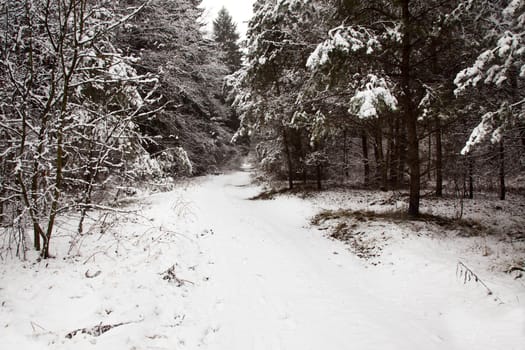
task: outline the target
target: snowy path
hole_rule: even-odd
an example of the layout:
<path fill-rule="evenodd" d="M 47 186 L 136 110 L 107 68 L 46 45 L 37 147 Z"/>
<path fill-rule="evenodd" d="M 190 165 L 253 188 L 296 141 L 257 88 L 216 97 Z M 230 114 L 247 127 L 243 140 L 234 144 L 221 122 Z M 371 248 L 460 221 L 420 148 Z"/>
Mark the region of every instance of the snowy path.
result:
<path fill-rule="evenodd" d="M 204 184 L 191 194 L 200 223 L 213 232 L 200 242 L 208 262 L 206 273 L 211 279 L 196 290 L 190 301 L 195 314 L 184 324 L 188 331 L 204 328 L 202 322 L 210 322 L 202 333 L 187 344 L 189 348 L 201 347 L 212 349 L 242 350 L 249 349 L 301 349 L 467 349 L 475 345 L 477 349 L 511 349 L 519 345 L 513 339 L 525 339 L 523 325 L 506 330 L 495 325 L 488 319 L 483 324 L 473 323 L 475 315 L 465 315 L 469 310 L 458 310 L 456 326 L 440 316 L 450 307 L 454 308 L 458 300 L 451 298 L 451 305 L 447 305 L 447 295 L 441 290 L 434 291 L 432 285 L 419 287 L 417 280 L 414 291 L 407 281 L 365 268 L 364 264 L 342 249 L 341 244 L 322 237 L 319 232 L 304 227 L 308 222 L 304 219 L 314 214 L 314 209 L 303 201 L 293 198 L 280 198 L 275 201 L 251 201 L 245 200 L 255 193 L 253 187 L 246 186 L 249 182 L 249 173 L 235 173 L 214 178 Z M 414 295 L 395 295 L 411 291 Z M 392 282 L 402 285 L 392 287 Z"/>
<path fill-rule="evenodd" d="M 0 267 L 0 349 L 105 350 L 109 349 L 308 350 L 422 350 L 442 349 L 447 350 L 523 350 L 525 342 L 525 310 L 520 300 L 525 300 L 525 288 L 511 280 L 512 284 L 488 274 L 486 281 L 504 303 L 495 302 L 477 283 L 463 285 L 455 275 L 456 262 L 466 250 L 456 249 L 457 241 L 405 236 L 400 228 L 392 229 L 390 245 L 383 252 L 381 265 L 373 266 L 353 256 L 341 242 L 329 240 L 319 231 L 308 227 L 308 218 L 317 212 L 319 203 L 283 196 L 267 201 L 247 200 L 260 190 L 250 183 L 249 172 L 235 173 L 192 180 L 187 187 L 146 197 L 134 204 L 141 209 L 141 216 L 116 219 L 103 235 L 95 229 L 78 242 L 78 255 L 36 263 L 34 257 L 23 263 L 15 259 L 5 261 Z M 75 330 L 93 326 L 122 324 L 99 336 L 79 333 L 70 339 L 64 336 Z M 56 237 L 53 247 L 57 256 L 64 256 L 72 239 L 64 224 L 64 233 Z M 180 285 L 163 280 L 163 271 L 174 265 L 177 277 L 189 281 Z M 88 271 L 101 273 L 93 278 L 86 277 Z"/>

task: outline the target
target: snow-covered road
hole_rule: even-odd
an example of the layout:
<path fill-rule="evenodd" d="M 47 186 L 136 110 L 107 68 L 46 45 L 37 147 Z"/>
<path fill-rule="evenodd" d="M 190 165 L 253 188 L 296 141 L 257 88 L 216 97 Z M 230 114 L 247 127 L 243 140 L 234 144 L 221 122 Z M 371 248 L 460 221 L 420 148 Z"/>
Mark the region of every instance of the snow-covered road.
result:
<path fill-rule="evenodd" d="M 202 240 L 202 249 L 209 263 L 205 269 L 210 281 L 200 285 L 190 299 L 194 313 L 183 326 L 192 329 L 201 329 L 204 321 L 209 323 L 201 337 L 195 337 L 190 347 L 198 346 L 211 349 L 239 350 L 252 349 L 268 350 L 273 349 L 301 350 L 310 349 L 472 349 L 518 349 L 523 343 L 516 342 L 517 337 L 524 340 L 525 328 L 514 325 L 509 329 L 489 318 L 480 321 L 474 313 L 479 309 L 460 305 L 468 295 L 454 295 L 449 293 L 462 293 L 452 270 L 445 272 L 452 277 L 440 282 L 441 276 L 427 275 L 431 281 L 416 281 L 413 276 L 393 275 L 392 269 L 368 268 L 364 263 L 345 251 L 341 243 L 326 239 L 317 231 L 306 227 L 308 218 L 316 212 L 308 202 L 295 198 L 282 198 L 266 201 L 251 201 L 246 199 L 258 192 L 250 185 L 249 173 L 238 172 L 213 178 L 190 193 L 203 230 L 213 231 Z M 489 310 L 494 308 L 493 301 L 485 298 Z M 514 314 L 511 309 L 509 317 L 520 319 L 520 314 Z M 456 289 L 446 290 L 451 280 Z M 411 268 L 416 268 L 419 261 L 409 263 Z"/>
<path fill-rule="evenodd" d="M 187 187 L 146 197 L 137 203 L 142 215 L 111 224 L 102 235 L 97 228 L 77 242 L 78 255 L 65 259 L 54 259 L 39 263 L 9 260 L 0 266 L 0 350 L 53 349 L 106 349 L 315 350 L 390 350 L 465 350 L 522 350 L 525 343 L 525 313 L 520 298 L 525 300 L 524 290 L 490 275 L 486 281 L 498 294 L 490 297 L 477 283 L 463 284 L 454 273 L 458 257 L 457 242 L 408 235 L 392 230 L 388 248 L 383 251 L 382 264 L 375 266 L 357 258 L 340 242 L 327 239 L 321 231 L 309 227 L 308 220 L 323 204 L 282 195 L 274 200 L 248 200 L 261 189 L 251 184 L 248 170 L 222 175 L 192 180 Z M 64 336 L 75 330 L 98 325 L 118 325 L 99 336 L 78 332 L 70 339 Z M 54 248 L 58 257 L 67 250 L 72 239 L 65 233 L 56 237 Z M 166 281 L 162 272 L 174 265 L 174 270 L 183 285 Z"/>

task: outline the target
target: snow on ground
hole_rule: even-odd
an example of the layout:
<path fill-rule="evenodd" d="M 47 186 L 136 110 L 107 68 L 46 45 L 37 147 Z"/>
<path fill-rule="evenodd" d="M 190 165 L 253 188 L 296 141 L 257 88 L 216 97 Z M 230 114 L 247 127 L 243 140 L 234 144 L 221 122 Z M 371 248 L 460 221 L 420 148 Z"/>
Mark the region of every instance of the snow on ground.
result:
<path fill-rule="evenodd" d="M 235 172 L 230 174 L 197 179 L 172 192 L 152 195 L 135 202 L 129 209 L 139 213 L 95 224 L 90 234 L 76 239 L 70 256 L 66 256 L 71 239 L 66 230 L 54 242 L 55 259 L 37 262 L 31 256 L 25 263 L 5 256 L 0 266 L 0 349 L 240 349 L 288 350 L 323 349 L 448 349 L 523 349 L 525 335 L 525 284 L 497 271 L 489 271 L 490 264 L 473 245 L 473 238 L 441 238 L 425 233 L 426 226 L 403 226 L 386 222 L 370 225 L 370 231 L 387 236 L 379 264 L 374 265 L 353 255 L 342 242 L 328 239 L 323 232 L 309 225 L 309 219 L 321 209 L 340 206 L 332 197 L 301 198 L 281 196 L 273 200 L 249 201 L 261 189 L 251 185 L 249 172 Z M 465 261 L 494 292 L 490 297 L 479 283 L 464 283 L 456 275 L 457 260 Z M 105 325 L 117 325 L 98 336 L 73 331 Z"/>

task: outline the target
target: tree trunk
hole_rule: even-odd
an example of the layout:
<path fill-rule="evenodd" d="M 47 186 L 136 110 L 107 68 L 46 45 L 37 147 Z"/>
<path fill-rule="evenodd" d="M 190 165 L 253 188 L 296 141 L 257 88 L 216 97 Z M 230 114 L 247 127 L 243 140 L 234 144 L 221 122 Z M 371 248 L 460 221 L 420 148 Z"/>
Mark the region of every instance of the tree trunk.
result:
<path fill-rule="evenodd" d="M 317 190 L 321 191 L 322 189 L 322 167 L 321 165 L 317 165 L 316 168 L 317 187 Z"/>
<path fill-rule="evenodd" d="M 406 147 L 407 143 L 406 138 L 406 128 L 404 118 L 400 120 L 401 125 L 400 126 L 400 130 L 397 148 L 398 156 L 398 162 L 397 179 L 398 187 L 402 186 L 405 182 L 405 177 L 406 157 L 407 153 L 406 152 Z"/>
<path fill-rule="evenodd" d="M 349 176 L 348 161 L 349 157 L 348 154 L 347 135 L 347 130 L 345 127 L 343 134 L 343 175 L 348 178 Z"/>
<path fill-rule="evenodd" d="M 403 96 L 402 103 L 404 111 L 407 130 L 407 160 L 410 172 L 410 188 L 408 214 L 413 217 L 419 215 L 420 195 L 420 171 L 419 142 L 417 132 L 417 115 L 413 103 L 413 98 L 410 84 L 411 80 L 411 52 L 412 48 L 411 43 L 411 16 L 409 8 L 409 0 L 401 0 L 402 10 L 403 31 L 402 46 L 401 75 Z"/>
<path fill-rule="evenodd" d="M 506 199 L 506 195 L 505 174 L 505 154 L 504 143 L 502 139 L 499 144 L 499 171 L 500 193 L 500 200 L 504 200 Z"/>
<path fill-rule="evenodd" d="M 442 154 L 442 135 L 441 124 L 439 120 L 440 119 L 436 119 L 436 197 L 443 197 L 443 174 L 442 169 L 443 171 Z"/>
<path fill-rule="evenodd" d="M 376 130 L 376 134 L 374 150 L 376 161 L 376 174 L 379 179 L 380 183 L 380 188 L 383 192 L 388 190 L 387 175 L 387 171 L 384 154 L 383 148 L 382 131 L 379 125 Z"/>
<path fill-rule="evenodd" d="M 283 127 L 283 131 L 282 132 L 284 148 L 286 158 L 288 175 L 288 186 L 290 190 L 293 189 L 293 167 L 292 163 L 290 147 L 289 148 L 288 132 L 287 134 L 286 128 Z"/>
<path fill-rule="evenodd" d="M 363 130 L 362 137 L 362 149 L 363 155 L 364 175 L 364 186 L 368 188 L 370 181 L 370 169 L 368 151 L 368 140 L 365 132 Z"/>
<path fill-rule="evenodd" d="M 519 125 L 519 132 L 521 141 L 523 148 L 524 152 L 525 150 L 525 122 L 521 122 L 517 125 Z"/>
<path fill-rule="evenodd" d="M 474 167 L 474 161 L 472 157 L 469 157 L 468 164 L 468 168 L 469 188 L 469 199 L 473 199 L 474 197 L 474 179 L 473 175 Z"/>
<path fill-rule="evenodd" d="M 302 165 L 301 173 L 303 185 L 306 185 L 307 183 L 308 171 L 307 173 L 306 154 L 305 148 L 306 150 L 309 148 L 304 146 L 302 140 L 302 136 L 298 143 L 299 149 L 299 153 Z"/>
<path fill-rule="evenodd" d="M 392 116 L 390 123 L 390 136 L 388 150 L 388 162 L 389 182 L 390 188 L 397 189 L 397 184 L 398 158 L 398 154 L 397 150 L 398 146 L 399 122 L 397 116 Z"/>
<path fill-rule="evenodd" d="M 62 193 L 63 172 L 65 164 L 64 155 L 64 136 L 69 103 L 70 85 L 80 59 L 80 45 L 75 39 L 71 59 L 69 62 L 64 53 L 65 39 L 69 24 L 68 21 L 73 20 L 73 26 L 81 33 L 83 32 L 84 18 L 84 11 L 85 1 L 80 1 L 70 0 L 69 5 L 69 13 L 67 17 L 63 19 L 63 32 L 57 45 L 60 54 L 58 58 L 64 82 L 61 91 L 62 93 L 60 109 L 60 115 L 56 131 L 56 147 L 55 162 L 56 172 L 49 216 L 41 254 L 42 258 L 49 258 L 49 245 L 55 222 Z"/>
<path fill-rule="evenodd" d="M 432 179 L 432 135 L 433 134 L 429 133 L 428 140 L 427 160 L 427 165 L 426 170 L 427 176 L 429 183 Z"/>

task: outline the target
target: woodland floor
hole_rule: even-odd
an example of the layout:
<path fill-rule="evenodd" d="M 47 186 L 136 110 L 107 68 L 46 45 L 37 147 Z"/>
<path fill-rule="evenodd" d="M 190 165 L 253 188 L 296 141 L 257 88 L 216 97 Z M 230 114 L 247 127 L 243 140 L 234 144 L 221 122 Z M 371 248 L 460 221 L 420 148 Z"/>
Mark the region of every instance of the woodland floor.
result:
<path fill-rule="evenodd" d="M 422 204 L 426 214 L 421 220 L 407 221 L 398 213 L 405 207 L 404 199 L 387 194 L 353 190 L 336 190 L 302 196 L 282 194 L 267 200 L 249 200 L 263 191 L 252 183 L 248 169 L 221 175 L 193 179 L 172 192 L 138 196 L 125 209 L 134 212 L 124 216 L 93 214 L 89 233 L 78 238 L 70 233 L 76 228 L 63 217 L 61 233 L 56 237 L 53 248 L 56 258 L 38 262 L 31 253 L 23 263 L 3 249 L 0 267 L 0 349 L 214 349 L 235 350 L 376 349 L 387 350 L 522 349 L 525 342 L 525 278 L 518 278 L 519 271 L 507 273 L 510 267 L 522 264 L 525 258 L 525 204 L 520 197 L 503 202 L 487 199 L 466 201 L 462 221 L 455 220 L 458 208 L 452 200 L 427 199 Z"/>

